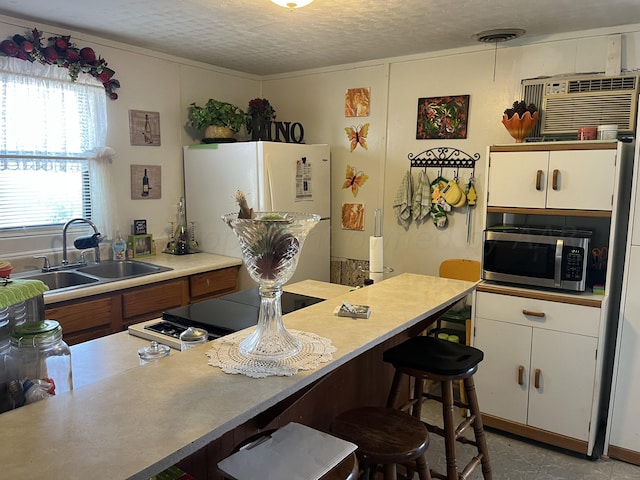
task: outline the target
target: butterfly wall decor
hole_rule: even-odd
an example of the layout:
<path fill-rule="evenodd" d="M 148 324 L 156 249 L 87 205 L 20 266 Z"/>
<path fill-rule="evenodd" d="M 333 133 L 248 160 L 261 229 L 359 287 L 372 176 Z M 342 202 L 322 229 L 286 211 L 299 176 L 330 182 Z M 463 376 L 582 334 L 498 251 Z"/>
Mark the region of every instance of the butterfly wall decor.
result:
<path fill-rule="evenodd" d="M 352 165 L 347 165 L 346 170 L 346 178 L 343 184 L 342 188 L 345 189 L 351 188 L 354 197 L 357 196 L 359 189 L 366 181 L 369 177 L 365 175 L 363 171 L 357 171 L 356 167 L 350 166 Z"/>
<path fill-rule="evenodd" d="M 347 127 L 345 129 L 347 136 L 350 141 L 350 153 L 360 144 L 362 148 L 366 150 L 368 149 L 366 136 L 367 137 L 370 123 L 365 123 L 367 124 L 362 125 Z"/>

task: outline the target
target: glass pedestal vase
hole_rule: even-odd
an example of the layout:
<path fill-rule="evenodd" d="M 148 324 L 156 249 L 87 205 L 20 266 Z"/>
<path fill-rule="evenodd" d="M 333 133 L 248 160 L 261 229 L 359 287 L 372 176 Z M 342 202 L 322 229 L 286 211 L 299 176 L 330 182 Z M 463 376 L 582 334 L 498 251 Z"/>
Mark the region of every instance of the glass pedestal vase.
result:
<path fill-rule="evenodd" d="M 237 214 L 224 214 L 223 219 L 237 236 L 241 247 L 244 262 L 251 278 L 259 284 L 260 304 L 258 323 L 255 330 L 247 338 L 240 342 L 239 349 L 241 355 L 249 359 L 268 362 L 282 360 L 297 355 L 301 350 L 301 342 L 287 331 L 282 320 L 281 299 L 282 285 L 288 281 L 295 271 L 304 240 L 307 235 L 320 219 L 319 215 L 312 214 L 281 212 L 257 212 L 253 219 L 240 219 Z"/>

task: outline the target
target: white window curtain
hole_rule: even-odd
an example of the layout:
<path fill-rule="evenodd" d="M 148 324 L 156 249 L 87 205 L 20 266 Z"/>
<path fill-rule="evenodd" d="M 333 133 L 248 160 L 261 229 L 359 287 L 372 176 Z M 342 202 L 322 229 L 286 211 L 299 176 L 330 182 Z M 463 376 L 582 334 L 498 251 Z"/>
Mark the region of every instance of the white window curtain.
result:
<path fill-rule="evenodd" d="M 81 73 L 75 82 L 70 81 L 68 69 L 52 65 L 44 65 L 9 57 L 0 57 L 0 73 L 5 79 L 0 83 L 0 170 L 7 167 L 10 161 L 13 168 L 44 169 L 60 168 L 65 159 L 89 159 L 91 185 L 92 219 L 107 234 L 112 231 L 113 213 L 109 208 L 108 191 L 111 182 L 109 165 L 114 152 L 105 146 L 107 130 L 106 96 L 103 85 L 90 75 Z"/>

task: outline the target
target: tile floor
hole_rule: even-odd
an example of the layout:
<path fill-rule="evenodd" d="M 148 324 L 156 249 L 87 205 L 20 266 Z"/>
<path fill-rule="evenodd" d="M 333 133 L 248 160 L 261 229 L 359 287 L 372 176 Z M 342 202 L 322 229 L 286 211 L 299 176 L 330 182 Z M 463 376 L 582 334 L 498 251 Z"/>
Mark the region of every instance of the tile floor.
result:
<path fill-rule="evenodd" d="M 591 461 L 582 455 L 524 439 L 489 429 L 486 433 L 494 480 L 633 480 L 640 480 L 640 467 L 615 460 L 603 460 Z M 432 469 L 445 473 L 445 463 L 444 442 L 442 437 L 432 434 L 427 452 L 427 459 Z M 441 425 L 441 405 L 434 401 L 426 400 L 423 409 L 423 419 L 432 423 Z M 458 444 L 458 456 L 466 463 L 476 451 L 472 446 Z M 483 478 L 479 467 L 470 478 L 474 480 Z"/>

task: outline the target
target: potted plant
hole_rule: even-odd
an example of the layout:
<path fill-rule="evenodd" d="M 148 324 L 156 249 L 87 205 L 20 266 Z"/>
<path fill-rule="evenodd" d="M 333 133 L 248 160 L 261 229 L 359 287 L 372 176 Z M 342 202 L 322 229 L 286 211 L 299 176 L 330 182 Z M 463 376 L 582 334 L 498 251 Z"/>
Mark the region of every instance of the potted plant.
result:
<path fill-rule="evenodd" d="M 529 135 L 535 126 L 539 118 L 539 114 L 535 105 L 531 103 L 528 106 L 525 101 L 514 101 L 512 107 L 508 108 L 504 111 L 502 121 L 509 133 L 516 141 L 516 143 L 522 143 L 523 139 Z"/>
<path fill-rule="evenodd" d="M 209 99 L 204 106 L 199 106 L 195 103 L 191 103 L 188 109 L 188 113 L 189 125 L 199 130 L 204 131 L 205 138 L 229 138 L 239 131 L 242 126 L 246 124 L 247 115 L 237 106 L 230 103 L 218 101 L 214 99 Z"/>
<path fill-rule="evenodd" d="M 246 124 L 247 132 L 252 135 L 252 140 L 271 140 L 270 124 L 276 118 L 276 114 L 275 110 L 267 99 L 263 98 L 255 98 L 249 101 L 247 113 L 247 120 Z"/>

